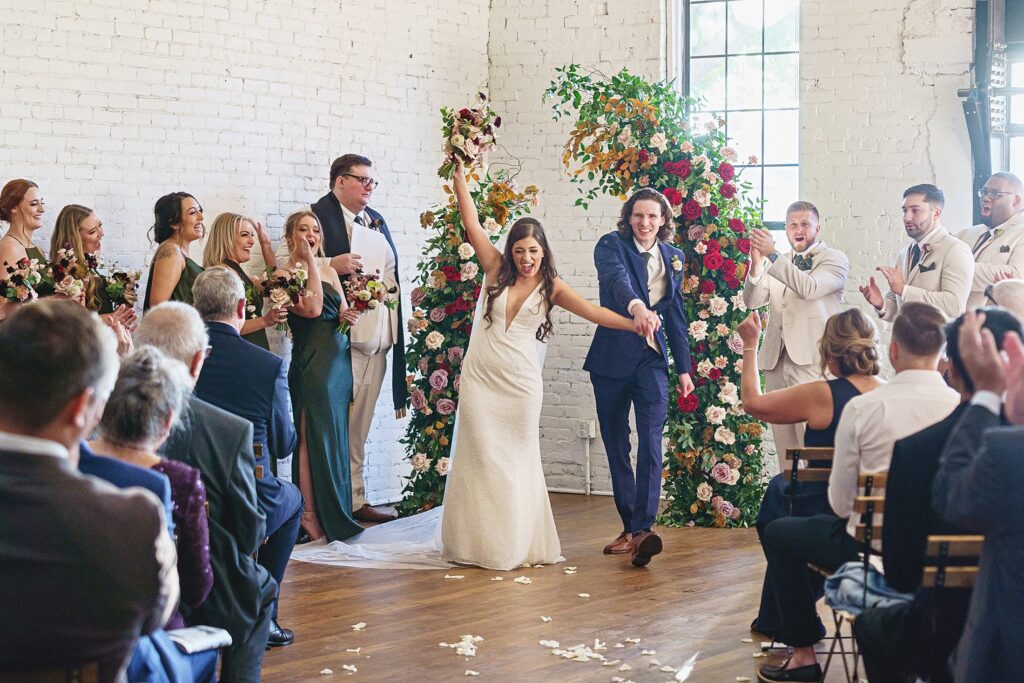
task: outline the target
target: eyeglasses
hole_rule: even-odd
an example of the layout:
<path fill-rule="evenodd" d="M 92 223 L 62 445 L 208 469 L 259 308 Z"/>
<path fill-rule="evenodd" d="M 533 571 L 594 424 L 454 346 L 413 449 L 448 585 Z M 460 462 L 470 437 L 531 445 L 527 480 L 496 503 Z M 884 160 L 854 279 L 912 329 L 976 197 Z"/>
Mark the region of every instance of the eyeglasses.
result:
<path fill-rule="evenodd" d="M 982 188 L 977 191 L 977 196 L 982 199 L 987 198 L 995 199 L 1002 195 L 1013 195 L 1017 193 L 1011 192 L 997 191 L 993 190 L 989 190 Z"/>
<path fill-rule="evenodd" d="M 983 293 L 984 297 L 994 305 L 999 307 L 999 303 L 995 299 L 993 295 L 994 283 L 986 286 Z"/>
<path fill-rule="evenodd" d="M 341 174 L 345 177 L 349 177 L 354 179 L 358 181 L 364 188 L 369 189 L 375 189 L 378 185 L 378 181 L 372 178 L 364 176 L 360 176 L 352 174 Z"/>

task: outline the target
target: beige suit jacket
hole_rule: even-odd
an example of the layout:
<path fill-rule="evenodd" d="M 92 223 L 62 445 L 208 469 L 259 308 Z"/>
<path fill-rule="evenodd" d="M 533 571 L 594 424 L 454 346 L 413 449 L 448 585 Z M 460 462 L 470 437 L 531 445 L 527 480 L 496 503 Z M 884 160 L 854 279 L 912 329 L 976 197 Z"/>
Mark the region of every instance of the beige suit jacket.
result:
<path fill-rule="evenodd" d="M 1020 213 L 996 228 L 993 234 L 974 255 L 975 265 L 971 289 L 967 304 L 968 308 L 972 309 L 986 305 L 984 294 L 985 289 L 994 282 L 997 275 L 1006 271 L 1012 271 L 1015 278 L 1021 278 L 1024 273 L 1024 213 Z M 988 228 L 983 225 L 977 225 L 954 234 L 972 249 Z"/>
<path fill-rule="evenodd" d="M 905 283 L 902 297 L 891 291 L 884 296 L 884 308 L 878 313 L 882 319 L 890 322 L 894 320 L 904 302 L 924 302 L 937 308 L 949 318 L 955 318 L 965 311 L 974 271 L 974 261 L 969 247 L 951 234 L 944 227 L 938 226 L 922 245 L 923 254 L 918 264 L 911 270 L 910 265 L 912 242 L 908 243 L 898 254 L 894 265 L 903 275 Z"/>
<path fill-rule="evenodd" d="M 792 263 L 790 254 L 782 255 L 772 264 L 766 260 L 764 264 L 767 268 L 754 277 L 748 277 L 743 288 L 744 303 L 751 309 L 769 305 L 769 317 L 758 358 L 759 366 L 764 370 L 771 370 L 776 366 L 784 348 L 794 363 L 801 365 L 816 365 L 819 361 L 818 342 L 823 334 L 826 320 L 839 310 L 849 271 L 849 261 L 844 253 L 819 241 L 807 252 L 812 258 L 811 270 L 802 271 Z"/>

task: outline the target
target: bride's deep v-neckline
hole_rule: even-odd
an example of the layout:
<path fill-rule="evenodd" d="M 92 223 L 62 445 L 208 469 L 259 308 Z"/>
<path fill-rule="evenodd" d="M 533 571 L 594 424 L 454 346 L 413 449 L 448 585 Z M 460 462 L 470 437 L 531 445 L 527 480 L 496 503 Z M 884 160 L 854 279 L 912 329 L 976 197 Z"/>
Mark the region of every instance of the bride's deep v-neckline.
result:
<path fill-rule="evenodd" d="M 509 310 L 510 298 L 509 293 L 512 289 L 508 287 L 503 291 L 506 297 L 506 301 L 504 307 L 505 324 L 504 331 L 506 334 L 526 303 L 539 289 L 543 283 L 543 279 L 523 300 L 510 319 L 508 314 Z"/>

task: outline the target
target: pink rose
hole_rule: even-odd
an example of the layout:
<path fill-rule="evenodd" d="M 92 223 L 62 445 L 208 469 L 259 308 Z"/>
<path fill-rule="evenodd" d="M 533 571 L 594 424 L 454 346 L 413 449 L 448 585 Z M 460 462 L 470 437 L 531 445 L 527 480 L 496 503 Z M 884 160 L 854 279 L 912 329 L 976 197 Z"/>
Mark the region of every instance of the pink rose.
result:
<path fill-rule="evenodd" d="M 430 310 L 429 316 L 431 320 L 436 323 L 442 322 L 446 317 L 446 312 L 443 306 L 439 306 Z"/>
<path fill-rule="evenodd" d="M 734 507 L 730 515 L 733 520 L 739 520 L 741 517 L 741 512 L 740 508 L 736 507 Z"/>
<path fill-rule="evenodd" d="M 460 390 L 461 380 L 461 375 L 456 375 L 453 381 L 453 387 L 454 391 L 458 392 Z"/>
<path fill-rule="evenodd" d="M 411 398 L 410 396 L 411 403 L 414 409 L 422 411 L 426 404 L 426 399 L 423 391 L 416 387 L 411 393 Z"/>
<path fill-rule="evenodd" d="M 455 412 L 456 406 L 455 402 L 453 400 L 446 398 L 441 398 L 436 403 L 437 412 L 442 415 L 449 415 Z"/>
<path fill-rule="evenodd" d="M 723 462 L 720 462 L 713 466 L 710 473 L 712 478 L 717 482 L 723 484 L 729 481 L 731 474 L 731 469 L 727 463 Z"/>
<path fill-rule="evenodd" d="M 688 239 L 695 241 L 699 241 L 704 239 L 705 235 L 705 229 L 703 225 L 698 224 L 689 227 L 687 231 L 687 235 Z"/>
<path fill-rule="evenodd" d="M 412 290 L 410 295 L 410 299 L 413 306 L 418 306 L 425 300 L 426 296 L 426 292 L 422 287 L 417 287 Z"/>
<path fill-rule="evenodd" d="M 727 501 L 723 501 L 719 506 L 717 510 L 721 515 L 727 518 L 731 517 L 735 508 L 731 503 Z"/>
<path fill-rule="evenodd" d="M 428 359 L 425 355 L 419 359 L 417 366 L 421 374 L 426 374 L 428 370 Z"/>
<path fill-rule="evenodd" d="M 438 369 L 431 374 L 429 378 L 429 385 L 436 391 L 441 391 L 447 387 L 449 378 L 446 370 Z"/>
<path fill-rule="evenodd" d="M 455 346 L 448 349 L 447 353 L 448 359 L 451 363 L 457 363 L 461 362 L 464 356 L 464 351 L 462 347 Z"/>

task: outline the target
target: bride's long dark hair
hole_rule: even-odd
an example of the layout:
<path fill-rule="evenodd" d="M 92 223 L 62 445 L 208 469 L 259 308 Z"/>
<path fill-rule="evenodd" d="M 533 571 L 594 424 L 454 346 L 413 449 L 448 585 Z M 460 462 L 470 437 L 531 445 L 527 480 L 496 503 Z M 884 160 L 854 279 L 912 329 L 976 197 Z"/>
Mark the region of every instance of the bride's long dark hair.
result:
<path fill-rule="evenodd" d="M 508 234 L 500 268 L 495 284 L 487 287 L 486 291 L 487 297 L 483 318 L 489 325 L 493 323 L 492 310 L 494 300 L 507 288 L 515 284 L 518 274 L 512 253 L 515 244 L 525 238 L 533 237 L 541 247 L 543 255 L 540 271 L 542 277 L 541 292 L 546 305 L 545 320 L 537 329 L 536 335 L 537 341 L 546 342 L 552 332 L 551 311 L 553 307 L 553 298 L 554 283 L 557 274 L 552 253 L 550 249 L 541 223 L 534 218 L 524 217 L 514 223 Z"/>

